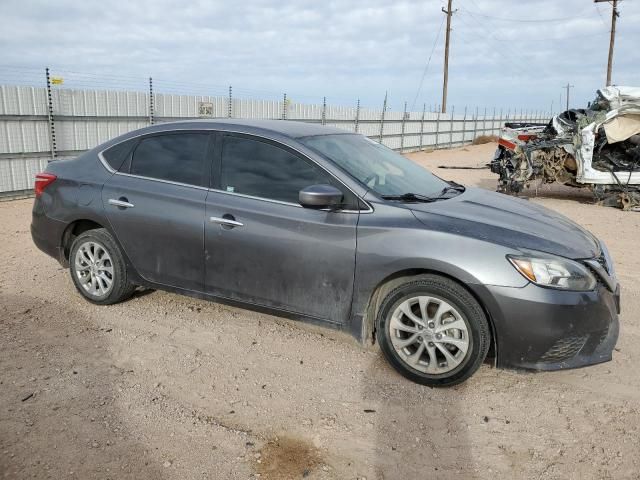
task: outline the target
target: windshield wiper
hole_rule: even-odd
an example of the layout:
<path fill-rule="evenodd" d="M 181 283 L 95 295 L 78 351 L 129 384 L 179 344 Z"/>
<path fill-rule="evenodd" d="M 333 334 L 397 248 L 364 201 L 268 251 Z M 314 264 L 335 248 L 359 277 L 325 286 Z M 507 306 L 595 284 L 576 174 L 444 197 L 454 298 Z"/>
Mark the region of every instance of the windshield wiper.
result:
<path fill-rule="evenodd" d="M 452 192 L 462 193 L 467 189 L 462 185 L 452 181 L 448 181 L 449 185 L 443 188 L 440 193 L 439 197 L 445 196 L 447 193 Z"/>
<path fill-rule="evenodd" d="M 428 196 L 411 192 L 398 195 L 382 195 L 382 198 L 386 200 L 395 200 L 407 202 L 421 202 L 428 203 L 451 198 L 451 193 L 463 193 L 466 189 L 464 186 L 455 182 L 448 182 L 449 184 L 440 191 L 438 195 L 432 196 Z"/>
<path fill-rule="evenodd" d="M 427 203 L 436 201 L 440 199 L 439 197 L 431 197 L 419 194 L 413 193 L 406 193 L 399 195 L 382 195 L 382 198 L 386 200 L 397 200 L 407 202 L 423 202 Z"/>
<path fill-rule="evenodd" d="M 454 181 L 448 181 L 448 182 L 450 185 L 450 187 L 445 187 L 445 190 L 451 189 L 455 189 L 457 191 L 463 192 L 467 189 L 466 188 L 465 186 Z"/>

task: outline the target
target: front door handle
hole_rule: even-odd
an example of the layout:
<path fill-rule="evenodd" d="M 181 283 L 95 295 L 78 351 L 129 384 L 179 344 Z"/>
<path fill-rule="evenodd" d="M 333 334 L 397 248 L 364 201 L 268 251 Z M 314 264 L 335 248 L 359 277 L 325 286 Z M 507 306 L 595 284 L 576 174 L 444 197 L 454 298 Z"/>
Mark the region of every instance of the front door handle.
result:
<path fill-rule="evenodd" d="M 109 199 L 108 202 L 111 205 L 116 206 L 120 208 L 133 208 L 135 204 L 129 203 L 127 199 L 123 197 L 119 198 L 121 199 Z"/>
<path fill-rule="evenodd" d="M 210 222 L 219 224 L 223 226 L 232 227 L 240 227 L 244 226 L 244 224 L 235 220 L 236 219 L 232 216 L 228 214 L 222 217 L 210 217 Z"/>

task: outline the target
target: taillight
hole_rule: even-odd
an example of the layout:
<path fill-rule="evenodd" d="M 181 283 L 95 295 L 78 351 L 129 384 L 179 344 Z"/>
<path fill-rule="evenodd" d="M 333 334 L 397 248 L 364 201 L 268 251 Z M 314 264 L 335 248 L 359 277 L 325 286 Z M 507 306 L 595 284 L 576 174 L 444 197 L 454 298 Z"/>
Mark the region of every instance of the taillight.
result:
<path fill-rule="evenodd" d="M 39 173 L 35 175 L 34 189 L 36 197 L 38 197 L 42 194 L 46 187 L 47 187 L 57 179 L 57 176 L 52 174 L 46 173 Z"/>
<path fill-rule="evenodd" d="M 532 140 L 537 138 L 537 136 L 533 134 L 519 134 L 517 138 L 522 141 L 528 142 L 526 141 Z"/>

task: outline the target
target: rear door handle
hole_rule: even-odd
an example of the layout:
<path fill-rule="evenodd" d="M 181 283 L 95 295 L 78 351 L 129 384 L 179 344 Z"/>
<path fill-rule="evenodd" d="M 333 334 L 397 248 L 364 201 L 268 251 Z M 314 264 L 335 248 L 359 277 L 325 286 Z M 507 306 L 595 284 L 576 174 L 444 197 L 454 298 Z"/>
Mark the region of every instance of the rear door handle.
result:
<path fill-rule="evenodd" d="M 240 227 L 244 226 L 244 224 L 235 220 L 231 215 L 228 215 L 229 218 L 221 217 L 223 218 L 217 217 L 210 217 L 210 222 L 219 224 L 224 226 L 235 227 Z"/>
<path fill-rule="evenodd" d="M 133 208 L 134 204 L 128 202 L 126 198 L 123 198 L 119 199 L 109 199 L 108 202 L 111 205 L 116 206 L 120 208 Z"/>

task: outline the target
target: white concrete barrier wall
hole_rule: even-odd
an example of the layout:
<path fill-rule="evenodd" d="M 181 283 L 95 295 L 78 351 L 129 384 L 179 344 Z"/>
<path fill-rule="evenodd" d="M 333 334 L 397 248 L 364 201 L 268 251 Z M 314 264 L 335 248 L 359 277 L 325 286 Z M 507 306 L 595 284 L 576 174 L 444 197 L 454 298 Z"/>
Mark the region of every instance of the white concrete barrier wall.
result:
<path fill-rule="evenodd" d="M 484 111 L 476 115 L 475 111 L 442 114 L 429 112 L 413 112 L 385 111 L 383 121 L 381 110 L 343 106 L 287 102 L 286 107 L 283 101 L 232 98 L 230 109 L 229 97 L 185 95 L 155 93 L 153 97 L 153 115 L 155 123 L 199 117 L 200 102 L 212 104 L 211 118 L 227 118 L 230 111 L 233 118 L 297 120 L 318 123 L 365 135 L 393 149 L 407 151 L 421 149 L 448 148 L 471 142 L 476 136 L 496 134 L 504 121 L 547 121 L 549 115 L 535 114 L 485 116 Z M 150 125 L 150 95 L 146 92 L 127 91 L 81 90 L 54 88 L 51 93 L 56 159 L 71 158 L 116 136 Z M 48 161 L 52 160 L 52 133 L 47 92 L 45 87 L 13 86 L 0 85 L 0 196 L 32 189 L 34 175 L 45 168 Z"/>

